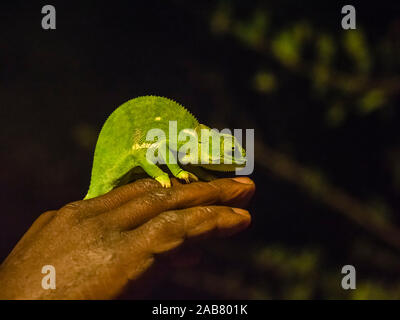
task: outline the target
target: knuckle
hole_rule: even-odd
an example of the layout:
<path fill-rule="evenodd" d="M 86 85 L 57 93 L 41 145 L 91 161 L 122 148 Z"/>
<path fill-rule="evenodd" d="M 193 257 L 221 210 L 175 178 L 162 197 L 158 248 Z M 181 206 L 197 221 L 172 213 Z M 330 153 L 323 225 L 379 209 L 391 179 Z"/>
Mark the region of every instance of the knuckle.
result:
<path fill-rule="evenodd" d="M 196 209 L 200 214 L 206 218 L 208 218 L 216 215 L 216 211 L 214 207 L 208 206 L 202 206 L 200 207 L 196 207 Z"/>
<path fill-rule="evenodd" d="M 181 224 L 183 220 L 183 215 L 178 213 L 177 211 L 168 211 L 163 213 L 159 216 L 163 223 L 170 224 Z"/>
<path fill-rule="evenodd" d="M 82 221 L 82 225 L 83 225 L 92 231 L 102 231 L 106 230 L 108 225 L 106 220 L 100 215 L 101 216 L 97 216 L 86 219 Z"/>
<path fill-rule="evenodd" d="M 213 194 L 207 186 L 207 183 L 201 182 L 198 182 L 194 183 L 182 185 L 175 189 L 175 198 L 181 200 L 186 199 L 192 201 L 196 199 L 198 200 L 202 200 L 204 198 L 208 198 L 213 195 Z"/>
<path fill-rule="evenodd" d="M 45 218 L 53 216 L 57 211 L 55 210 L 48 210 L 50 211 L 43 212 L 40 216 L 41 218 Z"/>
<path fill-rule="evenodd" d="M 151 204 L 152 204 L 156 202 L 160 203 L 168 200 L 174 200 L 175 198 L 175 192 L 172 190 L 168 188 L 169 189 L 162 188 L 164 189 L 155 190 L 150 192 L 147 196 L 148 199 L 146 200 Z"/>
<path fill-rule="evenodd" d="M 115 204 L 123 201 L 123 197 L 121 194 L 117 193 L 114 193 L 112 197 L 108 196 L 101 198 L 99 202 L 100 206 L 102 207 L 104 211 L 109 210 L 115 206 Z"/>
<path fill-rule="evenodd" d="M 131 185 L 134 186 L 136 184 L 141 186 L 151 188 L 149 187 L 154 187 L 161 188 L 160 184 L 156 181 L 153 179 L 149 178 L 145 178 L 145 179 L 138 180 L 138 181 Z"/>
<path fill-rule="evenodd" d="M 203 190 L 204 189 L 210 189 L 209 186 L 210 184 L 206 182 L 197 182 L 189 184 L 182 186 L 185 187 L 189 187 L 195 189 Z"/>
<path fill-rule="evenodd" d="M 221 190 L 221 188 L 217 182 L 218 181 L 211 181 L 206 184 L 213 189 L 213 190 L 219 194 L 219 193 Z"/>
<path fill-rule="evenodd" d="M 70 211 L 74 211 L 78 210 L 81 206 L 83 201 L 82 200 L 78 200 L 78 201 L 71 202 L 62 207 L 61 210 Z"/>
<path fill-rule="evenodd" d="M 154 232 L 170 235 L 176 237 L 182 237 L 185 233 L 185 222 L 184 215 L 180 214 L 176 211 L 168 211 L 161 214 L 154 219 L 154 223 L 152 224 L 152 228 Z"/>
<path fill-rule="evenodd" d="M 67 204 L 61 208 L 58 212 L 57 217 L 67 219 L 78 218 L 79 216 L 79 212 L 80 212 L 82 208 L 82 204 L 83 200 L 78 200 L 80 201 L 75 201 Z"/>
<path fill-rule="evenodd" d="M 212 182 L 199 182 L 191 184 L 194 189 L 194 192 L 204 195 L 207 194 L 207 198 L 209 198 L 213 200 L 213 201 L 217 201 L 220 197 L 221 192 L 221 188 L 217 185 L 212 183 Z"/>
<path fill-rule="evenodd" d="M 156 181 L 151 181 L 154 179 L 145 178 L 125 185 L 125 186 L 118 188 L 120 189 L 122 194 L 127 195 L 129 195 L 138 191 L 139 190 L 146 190 L 151 189 L 151 187 L 159 185 L 160 184 Z"/>

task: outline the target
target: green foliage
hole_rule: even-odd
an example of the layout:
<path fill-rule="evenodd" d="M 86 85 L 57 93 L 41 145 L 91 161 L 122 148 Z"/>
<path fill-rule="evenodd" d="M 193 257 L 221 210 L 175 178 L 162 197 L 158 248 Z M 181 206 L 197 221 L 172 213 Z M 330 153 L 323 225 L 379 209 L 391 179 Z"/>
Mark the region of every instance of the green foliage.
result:
<path fill-rule="evenodd" d="M 371 63 L 371 59 L 368 46 L 365 37 L 364 33 L 358 29 L 357 30 L 343 31 L 343 45 L 350 59 L 351 58 L 354 65 L 357 70 L 362 73 L 366 73 L 370 71 L 372 62 Z"/>
<path fill-rule="evenodd" d="M 272 92 L 276 90 L 277 84 L 276 78 L 274 74 L 266 71 L 260 71 L 255 75 L 253 83 L 254 83 L 254 87 L 258 92 L 263 93 L 268 93 Z"/>
<path fill-rule="evenodd" d="M 282 62 L 286 66 L 291 67 L 295 66 L 299 63 L 300 57 L 300 44 L 296 41 L 292 32 L 288 31 L 283 31 L 276 36 L 276 37 L 272 42 L 272 50 L 276 58 Z"/>
<path fill-rule="evenodd" d="M 228 31 L 230 27 L 231 23 L 232 8 L 231 7 L 227 1 L 219 1 L 218 5 L 214 12 L 213 12 L 211 17 L 210 19 L 210 23 L 211 31 L 214 33 L 218 34 L 222 34 Z"/>
<path fill-rule="evenodd" d="M 369 91 L 363 96 L 362 96 L 359 102 L 360 110 L 363 114 L 366 114 L 372 112 L 381 107 L 385 105 L 386 99 L 384 90 L 378 89 L 374 89 Z"/>
<path fill-rule="evenodd" d="M 346 111 L 345 111 L 342 103 L 336 103 L 331 106 L 330 106 L 326 112 L 326 114 L 325 119 L 328 125 L 332 127 L 337 127 L 339 126 L 345 121 L 346 117 Z"/>
<path fill-rule="evenodd" d="M 264 12 L 260 11 L 255 11 L 253 18 L 247 21 L 241 22 L 243 21 L 236 22 L 233 27 L 233 32 L 238 38 L 241 41 L 248 46 L 257 48 L 262 46 L 267 31 L 268 23 L 268 17 Z"/>
<path fill-rule="evenodd" d="M 345 129 L 350 130 L 354 122 L 360 126 L 372 119 L 375 124 L 393 115 L 393 105 L 399 87 L 400 47 L 395 39 L 399 38 L 398 28 L 394 22 L 387 21 L 387 30 L 377 38 L 372 26 L 358 21 L 357 30 L 342 30 L 320 22 L 312 13 L 307 19 L 295 17 L 282 19 L 285 10 L 272 4 L 260 6 L 256 3 L 243 15 L 238 1 L 219 1 L 219 5 L 211 16 L 210 26 L 213 33 L 237 40 L 245 48 L 254 52 L 256 69 L 250 79 L 255 93 L 261 99 L 277 97 L 276 105 L 267 105 L 272 115 L 299 112 L 297 102 L 287 106 L 281 104 L 301 79 L 307 79 L 308 86 L 301 83 L 303 101 L 298 101 L 302 107 L 301 112 L 306 113 L 304 106 L 311 104 L 316 107 L 299 121 L 305 121 L 296 127 L 295 121 L 280 124 L 283 128 L 278 134 L 291 137 L 287 132 L 298 130 L 297 135 L 307 126 L 320 130 L 341 136 Z M 254 283 L 244 270 L 234 275 L 236 285 L 241 284 L 243 288 L 248 288 L 247 297 L 297 299 L 323 298 L 358 299 L 394 299 L 400 296 L 400 282 L 390 281 L 383 276 L 386 272 L 399 274 L 398 255 L 391 251 L 383 252 L 381 247 L 370 240 L 359 242 L 348 236 L 348 250 L 343 254 L 348 258 L 338 264 L 334 253 L 325 248 L 323 244 L 316 250 L 315 245 L 306 244 L 300 249 L 291 244 L 281 243 L 274 245 L 263 243 L 253 247 L 250 253 L 252 272 L 259 280 Z M 329 179 L 335 180 L 339 167 L 331 169 L 330 173 L 324 172 L 324 162 L 312 159 L 311 169 L 303 170 L 301 166 L 291 167 L 293 161 L 286 162 L 280 157 L 270 161 L 270 155 L 266 155 L 265 167 L 272 171 L 280 172 L 283 177 L 328 206 L 327 211 L 341 209 L 347 222 L 357 228 L 357 224 L 364 225 L 360 220 L 367 220 L 371 232 L 375 228 L 391 229 L 394 223 L 392 215 L 393 210 L 382 190 L 375 190 L 369 185 L 369 194 L 353 190 L 347 194 L 348 185 L 331 188 Z M 355 291 L 344 291 L 340 286 L 341 277 L 340 267 L 350 261 L 362 269 Z M 386 157 L 393 184 L 400 191 L 400 154 L 395 147 Z M 293 139 L 279 142 L 285 149 L 289 148 L 296 156 L 295 146 L 300 143 L 302 147 L 305 142 Z M 353 155 L 349 148 L 336 156 L 351 160 Z M 228 261 L 238 251 L 226 252 Z M 354 141 L 354 150 L 361 139 L 350 136 Z M 337 231 L 331 238 L 341 238 L 341 230 Z M 360 203 L 352 200 L 354 194 L 360 197 Z M 312 146 L 314 135 L 306 137 Z M 240 269 L 239 262 L 231 261 L 232 265 Z M 326 227 L 322 224 L 314 227 L 322 230 Z M 365 137 L 365 143 L 375 140 L 370 138 Z M 355 129 L 355 136 L 364 136 Z M 292 78 L 291 87 L 286 84 Z M 248 253 L 242 258 L 249 259 Z M 328 14 L 326 20 L 332 19 Z M 357 163 L 363 166 L 362 160 Z"/>

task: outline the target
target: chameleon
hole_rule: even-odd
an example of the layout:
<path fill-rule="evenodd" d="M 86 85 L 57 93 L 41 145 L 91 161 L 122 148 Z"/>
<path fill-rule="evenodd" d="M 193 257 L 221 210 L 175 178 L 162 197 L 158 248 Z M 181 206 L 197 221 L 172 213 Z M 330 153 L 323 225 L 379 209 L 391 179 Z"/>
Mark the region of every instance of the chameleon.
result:
<path fill-rule="evenodd" d="M 121 185 L 128 183 L 132 173 L 141 171 L 158 181 L 162 187 L 169 188 L 171 184 L 169 173 L 163 171 L 148 154 L 149 150 L 157 154 L 161 147 L 165 147 L 164 158 L 167 167 L 173 176 L 188 183 L 199 180 L 196 175 L 181 168 L 174 154 L 170 150 L 180 151 L 181 146 L 185 145 L 187 152 L 181 157 L 179 161 L 203 167 L 210 170 L 223 171 L 233 171 L 237 168 L 245 166 L 246 160 L 246 152 L 239 142 L 234 136 L 220 132 L 200 123 L 187 109 L 180 104 L 168 98 L 157 96 L 142 96 L 127 101 L 114 110 L 104 123 L 97 140 L 93 161 L 90 185 L 89 189 L 84 199 L 90 199 L 104 194 Z M 171 121 L 176 124 L 177 133 L 184 132 L 189 138 L 188 142 L 175 139 L 175 144 L 171 142 L 169 131 Z M 161 130 L 167 134 L 156 141 L 148 141 L 147 136 L 148 131 L 156 128 Z M 209 149 L 202 153 L 204 142 L 203 138 L 209 138 Z M 224 148 L 226 141 L 231 142 L 231 147 Z M 215 148 L 219 148 L 223 152 L 215 153 Z M 198 137 L 191 141 L 190 137 Z M 190 152 L 197 149 L 199 152 Z"/>

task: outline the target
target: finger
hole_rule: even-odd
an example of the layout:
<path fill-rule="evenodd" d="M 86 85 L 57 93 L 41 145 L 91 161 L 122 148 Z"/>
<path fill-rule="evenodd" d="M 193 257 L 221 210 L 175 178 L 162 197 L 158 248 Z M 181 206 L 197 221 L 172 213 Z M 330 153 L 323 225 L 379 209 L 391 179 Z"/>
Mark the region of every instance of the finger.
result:
<path fill-rule="evenodd" d="M 107 211 L 112 210 L 120 206 L 136 197 L 140 196 L 152 190 L 160 189 L 161 187 L 159 183 L 153 179 L 142 179 L 132 183 L 128 184 L 117 188 L 105 194 L 98 197 L 86 200 L 79 201 L 80 206 L 86 217 L 90 217 Z"/>
<path fill-rule="evenodd" d="M 169 251 L 178 247 L 188 238 L 194 238 L 205 235 L 209 235 L 227 236 L 242 230 L 249 226 L 251 219 L 250 214 L 246 210 L 221 206 L 205 206 L 165 212 L 152 219 L 135 230 L 127 232 L 126 243 L 130 246 L 134 246 L 142 249 L 144 254 L 157 254 Z"/>
<path fill-rule="evenodd" d="M 111 211 L 105 213 L 97 217 L 102 219 L 105 224 L 118 229 L 123 230 L 131 229 L 144 223 L 162 212 L 170 210 L 187 208 L 200 205 L 221 204 L 225 204 L 234 202 L 235 197 L 241 201 L 254 193 L 254 183 L 243 183 L 230 179 L 219 179 L 208 183 L 202 182 L 193 183 L 186 185 L 176 185 L 169 189 L 162 188 L 156 189 L 134 199 Z"/>
<path fill-rule="evenodd" d="M 235 181 L 242 184 L 248 185 L 247 188 L 247 192 L 245 192 L 239 193 L 233 196 L 232 199 L 224 203 L 225 204 L 232 207 L 239 207 L 241 208 L 247 206 L 254 194 L 256 188 L 254 183 L 250 178 L 246 177 L 237 177 L 231 179 Z"/>

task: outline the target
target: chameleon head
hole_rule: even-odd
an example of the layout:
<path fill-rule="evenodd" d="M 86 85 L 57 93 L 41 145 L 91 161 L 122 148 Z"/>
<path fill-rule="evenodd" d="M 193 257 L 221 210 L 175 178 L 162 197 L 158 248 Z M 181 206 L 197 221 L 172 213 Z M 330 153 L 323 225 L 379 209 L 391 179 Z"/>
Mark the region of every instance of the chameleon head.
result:
<path fill-rule="evenodd" d="M 236 137 L 232 135 L 215 130 L 200 124 L 196 129 L 198 137 L 198 155 L 197 164 L 207 169 L 218 171 L 233 171 L 239 167 L 244 167 L 246 164 L 246 152 Z"/>

